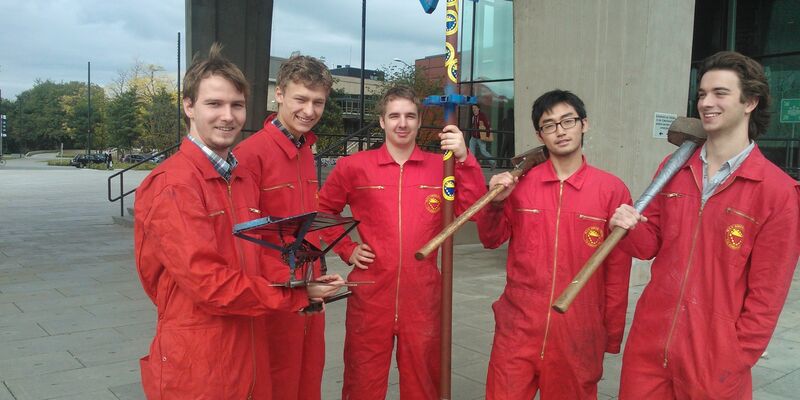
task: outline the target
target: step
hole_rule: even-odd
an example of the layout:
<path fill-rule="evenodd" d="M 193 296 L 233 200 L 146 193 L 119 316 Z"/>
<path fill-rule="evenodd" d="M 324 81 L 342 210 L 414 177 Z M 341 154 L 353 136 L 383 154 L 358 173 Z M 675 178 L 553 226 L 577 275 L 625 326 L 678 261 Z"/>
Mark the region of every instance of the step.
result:
<path fill-rule="evenodd" d="M 124 217 L 116 216 L 112 216 L 113 222 L 118 225 L 120 225 L 126 227 L 133 228 L 134 224 L 134 218 L 131 216 L 122 216 Z"/>

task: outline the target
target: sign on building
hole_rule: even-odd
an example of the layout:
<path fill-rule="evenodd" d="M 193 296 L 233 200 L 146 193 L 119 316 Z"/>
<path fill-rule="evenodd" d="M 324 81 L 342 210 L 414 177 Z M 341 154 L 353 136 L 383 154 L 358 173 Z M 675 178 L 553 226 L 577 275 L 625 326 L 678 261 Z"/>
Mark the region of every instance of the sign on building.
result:
<path fill-rule="evenodd" d="M 653 129 L 652 134 L 654 138 L 667 138 L 668 130 L 673 121 L 677 118 L 677 114 L 673 114 L 656 112 L 655 111 L 654 116 Z"/>
<path fill-rule="evenodd" d="M 800 123 L 800 99 L 782 99 L 780 109 L 780 123 Z"/>

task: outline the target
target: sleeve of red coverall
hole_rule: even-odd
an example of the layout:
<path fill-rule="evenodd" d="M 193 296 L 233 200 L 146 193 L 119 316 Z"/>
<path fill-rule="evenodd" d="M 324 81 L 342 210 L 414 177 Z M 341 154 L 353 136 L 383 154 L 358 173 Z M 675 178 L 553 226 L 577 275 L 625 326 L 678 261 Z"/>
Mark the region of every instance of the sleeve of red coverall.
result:
<path fill-rule="evenodd" d="M 631 265 L 631 257 L 622 250 L 618 248 L 611 251 L 601 267 L 604 275 L 605 287 L 605 308 L 604 323 L 608 337 L 605 352 L 619 354 L 625 328 Z M 629 191 L 622 182 L 618 181 L 615 185 L 608 185 L 614 187 L 608 206 L 608 215 L 612 215 L 619 204 L 631 204 L 632 200 Z"/>
<path fill-rule="evenodd" d="M 233 267 L 216 251 L 218 238 L 210 221 L 205 206 L 196 190 L 184 185 L 173 185 L 167 187 L 153 199 L 151 213 L 144 221 L 145 235 L 153 237 L 152 241 L 160 247 L 158 255 L 159 260 L 178 286 L 188 294 L 198 306 L 215 315 L 232 315 L 255 316 L 271 310 L 297 311 L 309 304 L 306 291 L 272 287 L 267 280 L 259 276 L 248 276 L 241 270 Z M 233 237 L 224 240 L 239 240 Z"/>
<path fill-rule="evenodd" d="M 491 249 L 497 248 L 507 241 L 511 237 L 512 228 L 510 214 L 509 198 L 499 204 L 491 202 L 478 213 L 476 219 L 479 238 L 484 247 Z"/>
<path fill-rule="evenodd" d="M 455 203 L 455 214 L 460 215 L 486 193 L 486 186 L 485 179 L 479 164 L 474 155 L 469 154 L 463 163 L 456 162 L 455 171 L 455 176 L 457 188 Z M 478 213 L 470 219 L 476 222 Z"/>
<path fill-rule="evenodd" d="M 755 364 L 766 348 L 775 328 L 781 311 L 786 299 L 800 252 L 800 186 L 796 185 L 788 196 L 783 196 L 774 203 L 779 209 L 765 221 L 763 227 L 756 237 L 750 257 L 750 267 L 747 278 L 747 289 L 741 313 L 736 323 L 737 336 L 744 354 L 744 361 L 751 366 Z"/>
<path fill-rule="evenodd" d="M 662 206 L 663 196 L 656 196 L 644 211 L 643 215 L 648 218 L 647 222 L 639 222 L 634 229 L 629 231 L 623 239 L 619 242 L 618 247 L 631 256 L 639 259 L 646 260 L 652 259 L 658 252 L 661 246 L 660 221 L 660 217 Z M 658 175 L 658 171 L 662 169 L 669 157 L 668 155 L 662 162 L 657 171 L 654 177 Z"/>
<path fill-rule="evenodd" d="M 326 180 L 319 194 L 319 211 L 325 213 L 340 215 L 348 201 L 349 187 L 347 177 L 348 166 L 346 158 L 339 161 Z M 347 265 L 349 263 L 350 256 L 358 244 L 347 235 L 339 241 L 333 249 Z M 326 243 L 331 243 L 345 231 L 342 226 L 337 226 L 326 229 L 320 231 L 320 235 Z"/>

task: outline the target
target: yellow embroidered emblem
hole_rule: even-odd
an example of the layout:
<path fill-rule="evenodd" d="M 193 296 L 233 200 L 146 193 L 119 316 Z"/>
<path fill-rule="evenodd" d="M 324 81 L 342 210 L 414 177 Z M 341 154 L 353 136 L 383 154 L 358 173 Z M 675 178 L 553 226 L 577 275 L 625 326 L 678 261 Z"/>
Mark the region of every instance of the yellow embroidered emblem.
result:
<path fill-rule="evenodd" d="M 442 203 L 441 197 L 437 194 L 431 194 L 426 197 L 425 202 L 426 209 L 431 213 L 436 213 L 440 211 L 441 207 L 441 201 Z"/>
<path fill-rule="evenodd" d="M 597 247 L 603 241 L 604 237 L 604 233 L 599 227 L 595 226 L 591 226 L 584 231 L 584 240 L 586 244 L 590 247 Z"/>
<path fill-rule="evenodd" d="M 725 236 L 725 241 L 728 247 L 734 250 L 739 250 L 743 243 L 745 230 L 743 225 L 739 224 L 732 224 L 726 229 Z"/>

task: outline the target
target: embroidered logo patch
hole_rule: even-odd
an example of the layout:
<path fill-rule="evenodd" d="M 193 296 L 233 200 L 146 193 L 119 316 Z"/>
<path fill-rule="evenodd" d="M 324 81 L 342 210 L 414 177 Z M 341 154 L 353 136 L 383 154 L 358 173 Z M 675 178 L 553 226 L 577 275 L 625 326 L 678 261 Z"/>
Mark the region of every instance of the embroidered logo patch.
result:
<path fill-rule="evenodd" d="M 604 233 L 599 227 L 595 226 L 591 226 L 584 231 L 584 241 L 588 246 L 593 248 L 598 246 L 603 241 L 604 237 Z"/>
<path fill-rule="evenodd" d="M 725 233 L 725 241 L 728 247 L 734 250 L 740 249 L 744 239 L 744 232 L 745 234 L 744 226 L 740 224 L 733 224 L 728 226 Z"/>
<path fill-rule="evenodd" d="M 437 194 L 431 194 L 426 197 L 425 202 L 425 206 L 427 210 L 431 213 L 436 213 L 440 211 L 442 202 L 441 197 Z"/>

